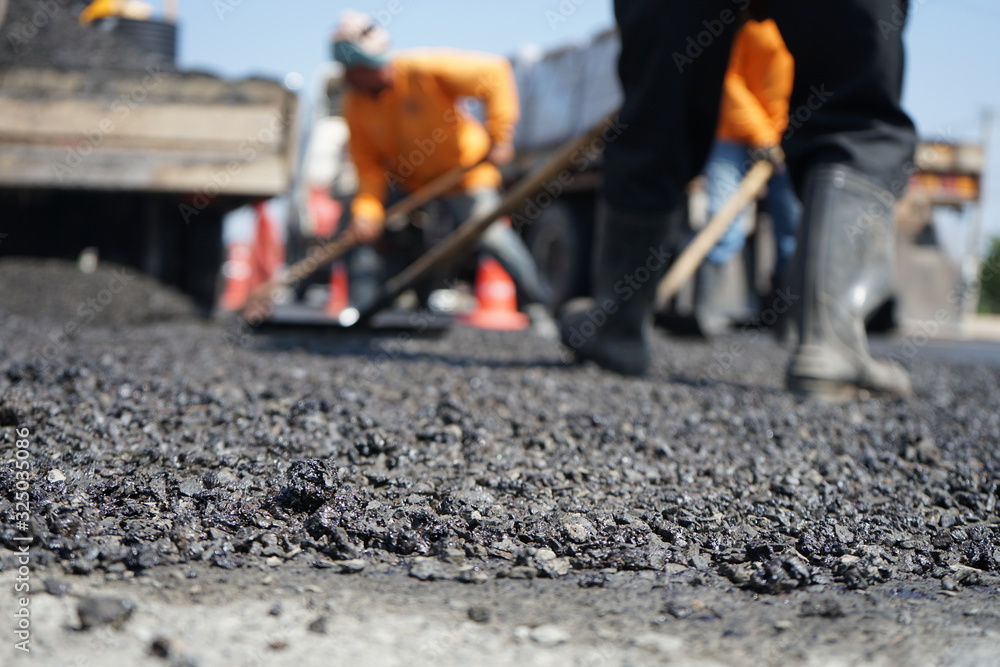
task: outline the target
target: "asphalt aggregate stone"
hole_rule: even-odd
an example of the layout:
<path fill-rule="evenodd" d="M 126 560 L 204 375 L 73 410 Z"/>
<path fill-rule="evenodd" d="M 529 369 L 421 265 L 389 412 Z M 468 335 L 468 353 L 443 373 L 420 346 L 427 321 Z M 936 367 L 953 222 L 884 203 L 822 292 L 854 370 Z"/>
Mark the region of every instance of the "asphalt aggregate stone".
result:
<path fill-rule="evenodd" d="M 713 383 L 700 375 L 720 355 L 714 345 L 661 340 L 654 379 L 636 382 L 564 363 L 558 345 L 524 336 L 456 329 L 443 340 L 412 340 L 393 362 L 378 361 L 385 340 L 320 339 L 318 352 L 279 338 L 258 337 L 254 349 L 232 345 L 223 327 L 183 317 L 123 329 L 115 318 L 85 326 L 49 359 L 39 352 L 53 336 L 51 307 L 36 319 L 7 315 L 2 322 L 6 344 L 0 362 L 4 445 L 9 445 L 15 422 L 31 429 L 37 470 L 59 469 L 65 480 L 37 477 L 34 485 L 39 545 L 70 572 L 123 566 L 134 572 L 164 564 L 204 561 L 229 569 L 267 558 L 395 561 L 424 557 L 429 578 L 441 577 L 445 550 L 505 575 L 559 577 L 573 571 L 662 569 L 668 563 L 686 565 L 761 593 L 778 593 L 828 580 L 858 589 L 894 578 L 951 576 L 960 586 L 1000 574 L 997 512 L 999 415 L 990 407 L 1000 376 L 995 369 L 914 365 L 920 393 L 909 403 L 874 400 L 834 407 L 796 401 L 778 388 L 784 351 L 765 342 L 735 360 L 725 379 Z M 2 543 L 13 547 L 13 470 L 0 469 Z M 935 459 L 907 456 L 931 435 L 938 445 Z M 31 296 L 4 290 L 6 302 L 22 303 Z"/>
<path fill-rule="evenodd" d="M 120 628 L 132 615 L 135 609 L 135 603 L 127 599 L 96 597 L 84 597 L 79 600 L 77 609 L 81 630 L 89 630 L 103 626 L 108 625 Z"/>
<path fill-rule="evenodd" d="M 436 338 L 259 332 L 249 345 L 227 325 L 195 319 L 182 310 L 171 318 L 91 321 L 47 355 L 42 350 L 61 331 L 59 307 L 38 276 L 15 280 L 14 272 L 53 271 L 49 262 L 23 260 L 0 271 L 0 449 L 12 460 L 17 428 L 29 430 L 34 475 L 30 492 L 35 563 L 74 575 L 139 573 L 168 566 L 207 566 L 221 572 L 296 563 L 339 574 L 396 568 L 422 581 L 538 580 L 568 578 L 581 590 L 615 588 L 620 573 L 666 573 L 691 590 L 739 588 L 760 596 L 814 595 L 800 616 L 835 620 L 850 611 L 829 593 L 934 580 L 943 591 L 995 587 L 1000 579 L 1000 413 L 996 411 L 1000 370 L 988 365 L 965 366 L 909 359 L 918 394 L 907 402 L 871 399 L 836 406 L 801 400 L 782 391 L 781 379 L 788 352 L 762 336 L 737 335 L 711 343 L 655 337 L 655 365 L 649 379 L 627 379 L 569 363 L 557 343 L 525 335 L 458 328 Z M 14 467 L 0 465 L 0 547 L 17 548 Z M 79 606 L 82 627 L 125 622 L 129 607 L 121 602 L 85 600 Z M 661 613 L 665 619 L 721 618 L 691 597 L 679 596 Z M 565 641 L 562 631 L 534 629 L 527 637 L 543 646 Z M 648 640 L 642 645 L 661 649 L 672 641 Z M 39 303 L 35 317 L 20 304 Z M 51 481 L 48 470 L 60 470 L 64 479 Z M 469 612 L 480 623 L 491 615 Z"/>

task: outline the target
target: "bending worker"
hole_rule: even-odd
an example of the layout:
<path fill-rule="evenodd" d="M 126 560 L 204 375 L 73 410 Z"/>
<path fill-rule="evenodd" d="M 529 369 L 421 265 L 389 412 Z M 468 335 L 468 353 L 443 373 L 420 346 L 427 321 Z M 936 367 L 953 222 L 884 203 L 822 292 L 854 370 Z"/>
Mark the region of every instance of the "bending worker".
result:
<path fill-rule="evenodd" d="M 708 219 L 712 218 L 735 192 L 754 161 L 770 154 L 778 147 L 788 122 L 789 99 L 793 86 L 794 62 L 773 20 L 760 21 L 748 20 L 736 34 L 723 86 L 720 114 L 715 140 L 705 169 L 708 199 Z M 718 304 L 721 279 L 725 266 L 743 249 L 750 226 L 750 207 L 746 207 L 733 221 L 723 236 L 710 252 L 697 272 L 695 313 L 702 331 L 709 335 L 719 333 L 731 323 Z M 776 247 L 776 259 L 771 280 L 772 293 L 787 289 L 787 273 L 795 248 L 795 236 L 800 208 L 787 170 L 782 162 L 777 162 L 774 174 L 768 183 L 764 203 L 772 221 Z M 762 306 L 768 309 L 773 298 L 768 298 Z"/>
<path fill-rule="evenodd" d="M 459 223 L 493 209 L 498 202 L 501 176 L 497 167 L 513 159 L 513 130 L 520 110 L 512 70 L 505 59 L 489 54 L 443 50 L 418 50 L 388 58 L 389 40 L 387 32 L 368 15 L 346 10 L 334 35 L 334 58 L 345 66 L 347 89 L 342 110 L 350 131 L 350 151 L 358 173 L 359 187 L 351 206 L 350 230 L 361 242 L 374 242 L 384 233 L 384 206 L 391 195 L 413 192 L 459 165 L 470 167 L 456 192 L 442 198 L 442 203 Z M 509 274 L 527 303 L 546 303 L 550 292 L 523 240 L 507 225 L 497 222 L 480 237 L 479 249 L 495 257 Z M 481 125 L 458 106 L 461 98 L 478 98 L 483 104 L 485 122 Z"/>

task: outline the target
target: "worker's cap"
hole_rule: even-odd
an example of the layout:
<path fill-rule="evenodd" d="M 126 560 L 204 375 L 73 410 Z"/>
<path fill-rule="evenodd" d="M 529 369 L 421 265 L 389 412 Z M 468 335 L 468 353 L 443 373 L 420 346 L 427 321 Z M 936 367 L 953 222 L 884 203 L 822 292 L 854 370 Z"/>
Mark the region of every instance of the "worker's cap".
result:
<path fill-rule="evenodd" d="M 369 15 L 351 10 L 344 10 L 340 22 L 333 35 L 333 58 L 347 67 L 356 66 L 379 68 L 388 63 L 388 54 L 390 43 L 388 32 Z"/>

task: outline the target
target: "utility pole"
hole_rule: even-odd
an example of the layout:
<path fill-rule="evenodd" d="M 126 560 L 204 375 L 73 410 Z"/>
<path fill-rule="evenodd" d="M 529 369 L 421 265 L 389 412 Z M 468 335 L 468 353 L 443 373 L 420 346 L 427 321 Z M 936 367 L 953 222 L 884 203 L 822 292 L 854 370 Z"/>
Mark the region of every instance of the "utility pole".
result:
<path fill-rule="evenodd" d="M 980 141 L 983 158 L 983 166 L 980 173 L 979 188 L 979 198 L 972 220 L 972 225 L 969 231 L 967 250 L 963 268 L 963 277 L 966 287 L 964 301 L 964 315 L 974 315 L 978 309 L 981 287 L 979 277 L 983 252 L 984 214 L 984 201 L 989 172 L 987 168 L 992 140 L 994 113 L 992 108 L 986 107 L 981 110 Z"/>

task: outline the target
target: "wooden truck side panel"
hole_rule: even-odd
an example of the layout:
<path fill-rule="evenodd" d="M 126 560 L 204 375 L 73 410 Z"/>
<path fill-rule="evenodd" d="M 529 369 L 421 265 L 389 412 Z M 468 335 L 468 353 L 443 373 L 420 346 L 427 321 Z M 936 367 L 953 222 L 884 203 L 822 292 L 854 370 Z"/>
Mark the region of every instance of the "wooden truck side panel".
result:
<path fill-rule="evenodd" d="M 103 78 L 87 72 L 17 68 L 0 73 L 0 103 L 5 111 L 0 116 L 0 187 L 32 187 L 192 193 L 208 190 L 221 195 L 275 196 L 288 188 L 293 170 L 296 97 L 275 81 L 253 80 L 229 82 L 206 75 L 147 72 Z"/>

